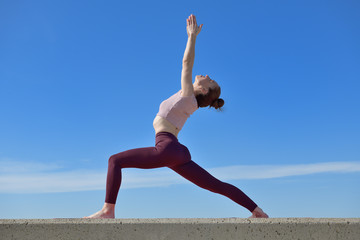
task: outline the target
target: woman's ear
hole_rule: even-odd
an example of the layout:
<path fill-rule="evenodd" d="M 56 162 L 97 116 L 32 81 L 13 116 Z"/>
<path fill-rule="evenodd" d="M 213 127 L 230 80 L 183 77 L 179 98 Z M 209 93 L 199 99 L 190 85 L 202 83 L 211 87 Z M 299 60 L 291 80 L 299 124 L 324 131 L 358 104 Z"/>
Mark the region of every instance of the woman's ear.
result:
<path fill-rule="evenodd" d="M 205 95 L 206 94 L 208 93 L 208 89 L 206 89 L 203 87 L 201 87 L 201 93 Z"/>

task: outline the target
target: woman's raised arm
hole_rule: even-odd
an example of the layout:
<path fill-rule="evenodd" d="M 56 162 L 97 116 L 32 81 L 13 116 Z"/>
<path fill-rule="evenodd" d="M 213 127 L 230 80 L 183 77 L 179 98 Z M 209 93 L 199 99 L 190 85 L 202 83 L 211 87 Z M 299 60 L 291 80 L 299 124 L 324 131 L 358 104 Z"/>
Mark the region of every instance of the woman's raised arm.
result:
<path fill-rule="evenodd" d="M 181 80 L 182 96 L 189 96 L 193 94 L 194 93 L 192 81 L 192 70 L 194 62 L 195 56 L 195 48 L 196 38 L 197 36 L 200 32 L 202 28 L 203 24 L 199 26 L 197 25 L 196 18 L 195 16 L 191 14 L 188 18 L 187 21 L 187 28 L 186 26 L 188 38 L 186 48 L 184 54 L 182 66 Z"/>

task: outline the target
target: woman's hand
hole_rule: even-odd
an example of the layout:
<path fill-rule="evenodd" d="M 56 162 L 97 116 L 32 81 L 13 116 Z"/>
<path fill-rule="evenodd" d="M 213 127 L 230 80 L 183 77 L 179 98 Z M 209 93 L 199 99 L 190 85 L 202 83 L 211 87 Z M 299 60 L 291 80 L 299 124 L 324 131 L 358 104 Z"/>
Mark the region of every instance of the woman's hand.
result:
<path fill-rule="evenodd" d="M 197 36 L 200 32 L 202 28 L 203 24 L 202 24 L 199 26 L 197 25 L 196 18 L 192 13 L 188 18 L 187 21 L 187 31 L 188 37 L 193 36 Z"/>

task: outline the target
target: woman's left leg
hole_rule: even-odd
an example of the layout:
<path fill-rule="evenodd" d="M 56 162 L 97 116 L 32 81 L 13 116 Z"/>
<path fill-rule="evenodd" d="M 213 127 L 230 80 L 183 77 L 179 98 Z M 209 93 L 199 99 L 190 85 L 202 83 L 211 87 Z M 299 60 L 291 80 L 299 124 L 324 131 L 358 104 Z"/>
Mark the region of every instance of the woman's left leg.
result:
<path fill-rule="evenodd" d="M 173 170 L 188 180 L 200 187 L 206 189 L 215 193 L 221 194 L 229 198 L 235 202 L 246 208 L 251 212 L 257 207 L 256 203 L 251 200 L 246 194 L 236 187 L 230 184 L 221 181 L 214 177 L 201 167 L 194 162 L 191 161 L 184 164 L 176 166 L 170 167 Z"/>

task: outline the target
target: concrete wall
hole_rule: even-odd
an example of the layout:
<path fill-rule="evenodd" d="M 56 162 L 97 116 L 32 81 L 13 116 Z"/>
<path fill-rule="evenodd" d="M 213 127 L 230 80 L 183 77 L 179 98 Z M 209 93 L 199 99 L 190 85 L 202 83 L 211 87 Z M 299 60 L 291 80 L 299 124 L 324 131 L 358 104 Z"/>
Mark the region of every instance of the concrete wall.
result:
<path fill-rule="evenodd" d="M 107 220 L 103 219 L 52 219 L 12 220 L 0 219 L 0 240 L 15 239 L 27 240 L 25 239 L 48 240 L 67 239 L 86 240 L 99 239 L 154 240 L 177 239 L 191 239 L 224 240 L 228 239 L 251 240 L 258 240 L 262 239 L 273 240 L 303 240 L 360 240 L 360 218 L 345 219 L 335 218 L 330 219 L 326 218 L 315 219 L 311 218 L 286 218 L 254 219 L 230 218 L 222 219 L 111 219 Z"/>

